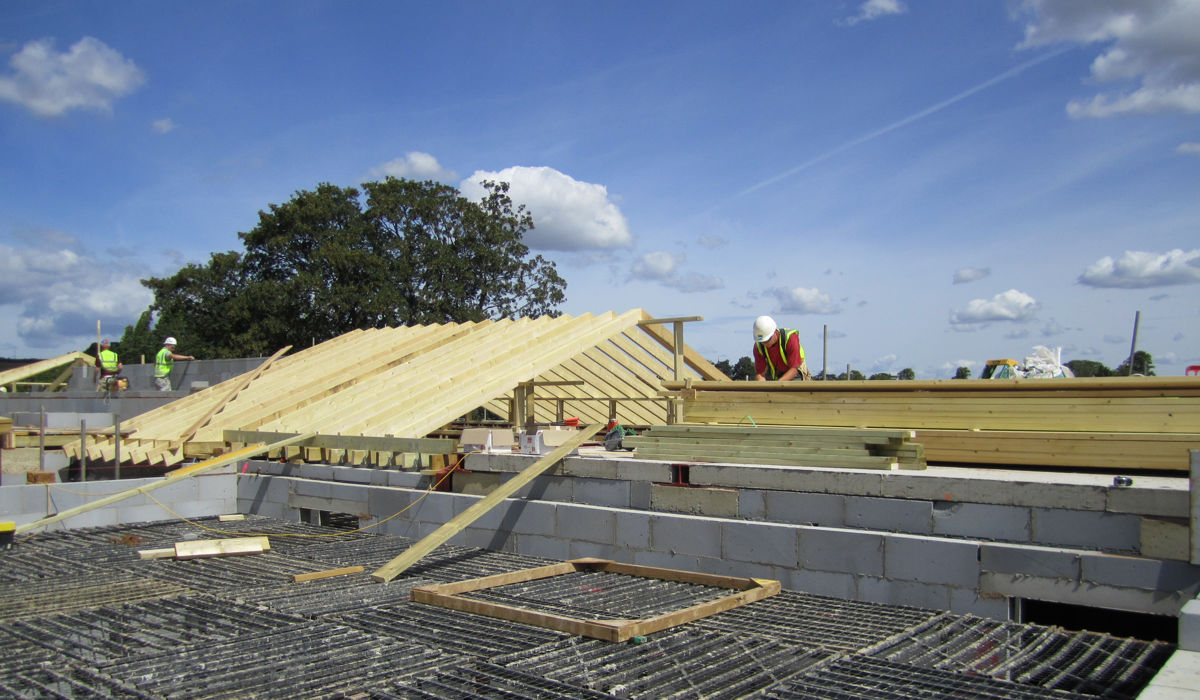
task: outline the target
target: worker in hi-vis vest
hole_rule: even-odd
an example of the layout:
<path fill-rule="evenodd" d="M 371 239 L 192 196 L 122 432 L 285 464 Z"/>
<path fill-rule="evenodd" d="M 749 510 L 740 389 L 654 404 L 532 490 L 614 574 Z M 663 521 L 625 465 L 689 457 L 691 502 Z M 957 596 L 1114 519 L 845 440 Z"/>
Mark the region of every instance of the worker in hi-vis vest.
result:
<path fill-rule="evenodd" d="M 755 342 L 753 351 L 757 381 L 771 380 L 786 381 L 794 379 L 811 380 L 811 375 L 806 363 L 803 346 L 800 344 L 798 331 L 778 328 L 776 323 L 770 316 L 760 316 L 755 320 L 753 330 Z"/>
<path fill-rule="evenodd" d="M 102 391 L 108 388 L 110 378 L 117 376 L 123 367 L 116 352 L 110 349 L 110 343 L 109 339 L 103 339 L 100 344 L 100 348 L 97 354 L 96 365 L 98 371 L 97 378 L 97 389 Z"/>
<path fill-rule="evenodd" d="M 154 381 L 156 388 L 161 391 L 171 391 L 169 376 L 175 360 L 194 360 L 194 356 L 175 354 L 176 342 L 175 337 L 167 337 L 164 341 L 164 346 L 157 354 L 155 362 Z"/>

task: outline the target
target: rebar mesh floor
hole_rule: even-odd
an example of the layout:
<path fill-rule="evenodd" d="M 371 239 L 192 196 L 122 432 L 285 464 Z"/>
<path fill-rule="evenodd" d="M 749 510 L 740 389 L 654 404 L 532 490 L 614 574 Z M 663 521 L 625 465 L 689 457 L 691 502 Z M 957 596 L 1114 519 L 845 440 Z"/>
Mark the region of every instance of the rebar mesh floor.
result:
<path fill-rule="evenodd" d="M 368 573 L 403 552 L 413 540 L 251 517 L 234 524 L 203 518 L 198 527 L 177 521 L 39 534 L 0 554 L 0 696 L 22 698 L 805 698 L 1014 697 L 1043 698 L 1133 698 L 1146 685 L 1174 650 L 1172 645 L 900 607 L 846 601 L 793 591 L 620 645 L 409 601 L 412 587 L 513 571 L 553 563 L 538 558 L 444 545 L 389 584 L 372 583 Z M 489 590 L 478 597 L 527 609 L 579 617 L 639 618 L 694 604 L 716 594 L 708 587 L 603 573 L 582 574 Z M 137 550 L 168 547 L 176 541 L 261 533 L 270 535 L 271 550 L 260 555 L 179 561 L 138 559 Z M 292 584 L 292 574 L 362 564 L 366 573 Z"/>

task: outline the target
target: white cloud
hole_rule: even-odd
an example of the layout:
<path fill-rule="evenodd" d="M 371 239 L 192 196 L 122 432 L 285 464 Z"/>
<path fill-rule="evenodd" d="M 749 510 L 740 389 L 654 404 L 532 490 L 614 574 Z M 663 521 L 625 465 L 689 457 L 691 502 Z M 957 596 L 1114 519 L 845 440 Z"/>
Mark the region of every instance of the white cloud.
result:
<path fill-rule="evenodd" d="M 950 313 L 950 323 L 955 325 L 986 323 L 996 321 L 1027 321 L 1033 317 L 1039 306 L 1038 302 L 1029 295 L 1013 289 L 995 295 L 991 300 L 977 299 L 970 301 L 964 309 Z"/>
<path fill-rule="evenodd" d="M 698 243 L 703 247 L 710 249 L 715 249 L 723 247 L 728 244 L 727 240 L 720 236 L 712 235 L 703 235 L 698 238 Z"/>
<path fill-rule="evenodd" d="M 370 178 L 380 178 L 389 176 L 404 179 L 421 181 L 430 180 L 444 182 L 448 182 L 457 178 L 457 174 L 442 167 L 435 157 L 427 153 L 415 151 L 411 151 L 402 157 L 394 159 L 375 168 L 370 171 Z"/>
<path fill-rule="evenodd" d="M 867 0 L 860 5 L 858 14 L 843 21 L 845 25 L 854 25 L 861 22 L 870 21 L 886 16 L 907 13 L 907 6 L 900 0 Z"/>
<path fill-rule="evenodd" d="M 13 71 L 0 77 L 0 98 L 18 103 L 40 116 L 59 116 L 72 109 L 83 108 L 110 111 L 115 100 L 135 90 L 145 82 L 144 73 L 133 62 L 95 38 L 85 36 L 64 53 L 55 52 L 53 39 L 43 39 L 26 43 L 9 61 Z"/>
<path fill-rule="evenodd" d="M 626 248 L 632 246 L 633 239 L 624 216 L 610 199 L 606 188 L 602 185 L 578 181 L 550 167 L 528 167 L 516 166 L 497 172 L 477 171 L 460 183 L 459 188 L 466 198 L 481 200 L 486 193 L 480 182 L 488 180 L 510 183 L 509 195 L 515 204 L 526 206 L 534 221 L 534 228 L 525 234 L 524 242 L 532 249 L 572 251 L 594 249 Z"/>
<path fill-rule="evenodd" d="M 1200 283 L 1200 249 L 1188 251 L 1175 249 L 1163 254 L 1138 251 L 1127 251 L 1118 259 L 1107 256 L 1090 265 L 1079 278 L 1079 282 L 1088 286 L 1124 288 L 1129 289 Z"/>
<path fill-rule="evenodd" d="M 680 274 L 680 265 L 684 262 L 683 258 L 666 251 L 654 251 L 642 255 L 632 270 L 632 279 L 636 278 L 645 281 L 653 281 L 685 293 L 693 293 L 716 290 L 724 287 L 723 279 L 715 276 L 692 272 L 684 274 Z"/>
<path fill-rule="evenodd" d="M 127 325 L 132 325 L 153 300 L 153 294 L 138 281 L 151 275 L 147 270 L 131 268 L 123 259 L 94 256 L 86 251 L 76 239 L 52 232 L 28 231 L 23 234 L 34 243 L 29 247 L 16 247 L 0 244 L 0 305 L 16 311 L 16 333 L 28 347 L 59 347 L 71 343 L 81 349 L 94 339 L 96 321 L 100 320 L 107 336 L 119 336 Z"/>
<path fill-rule="evenodd" d="M 1200 4 L 1193 0 L 1091 0 L 1085 3 L 1074 0 L 1023 0 L 1020 8 L 1032 18 L 1026 26 L 1023 47 L 1036 47 L 1059 43 L 1104 44 L 1103 52 L 1092 62 L 1091 75 L 1095 82 L 1136 82 L 1137 88 L 1116 94 L 1098 94 L 1089 99 L 1071 101 L 1066 108 L 1072 117 L 1104 117 L 1128 113 L 1147 114 L 1168 111 L 1200 114 L 1200 53 L 1197 49 L 1197 38 L 1200 34 Z"/>
<path fill-rule="evenodd" d="M 1176 152 L 1180 154 L 1200 156 L 1200 142 L 1185 142 L 1176 147 Z"/>
<path fill-rule="evenodd" d="M 634 275 L 643 279 L 658 281 L 666 280 L 675 275 L 680 261 L 677 257 L 666 251 L 653 251 L 642 255 L 633 268 Z"/>
<path fill-rule="evenodd" d="M 782 312 L 805 314 L 833 314 L 840 313 L 840 309 L 831 299 L 829 295 L 821 292 L 816 288 L 775 288 L 766 290 L 765 294 L 775 297 L 778 301 Z"/>
<path fill-rule="evenodd" d="M 953 284 L 960 284 L 972 282 L 986 277 L 990 275 L 990 268 L 969 268 L 963 268 L 955 272 L 953 279 Z"/>
<path fill-rule="evenodd" d="M 152 125 L 153 130 L 161 134 L 165 134 L 175 130 L 178 126 L 171 118 L 165 118 L 154 121 Z"/>

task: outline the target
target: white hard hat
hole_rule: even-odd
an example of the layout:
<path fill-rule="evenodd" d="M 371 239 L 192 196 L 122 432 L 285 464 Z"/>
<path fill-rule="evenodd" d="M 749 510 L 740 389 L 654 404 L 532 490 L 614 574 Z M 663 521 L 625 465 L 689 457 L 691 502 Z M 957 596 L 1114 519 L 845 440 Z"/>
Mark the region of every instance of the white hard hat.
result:
<path fill-rule="evenodd" d="M 164 345 L 176 345 L 176 339 L 173 337 L 167 337 L 164 342 Z"/>
<path fill-rule="evenodd" d="M 774 334 L 777 329 L 777 324 L 771 317 L 763 315 L 757 318 L 754 323 L 753 329 L 754 337 L 757 342 L 763 342 L 767 340 Z"/>

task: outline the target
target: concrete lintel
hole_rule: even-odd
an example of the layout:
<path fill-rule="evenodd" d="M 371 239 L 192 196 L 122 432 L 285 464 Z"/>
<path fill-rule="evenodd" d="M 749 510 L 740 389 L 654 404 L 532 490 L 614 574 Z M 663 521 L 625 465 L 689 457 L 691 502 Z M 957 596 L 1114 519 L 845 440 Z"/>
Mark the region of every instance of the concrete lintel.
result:
<path fill-rule="evenodd" d="M 829 493 L 851 495 L 878 496 L 882 494 L 882 472 L 826 468 L 791 466 L 727 464 L 691 464 L 689 471 L 691 484 L 698 485 L 737 488 L 753 488 L 818 493 Z"/>
<path fill-rule="evenodd" d="M 1183 594 L 1134 588 L 1129 588 L 1014 574 L 1004 574 L 984 572 L 980 576 L 980 592 L 985 593 L 996 593 L 1012 597 L 1029 598 L 1044 601 L 1128 611 L 1155 615 L 1176 616 L 1191 597 Z"/>

